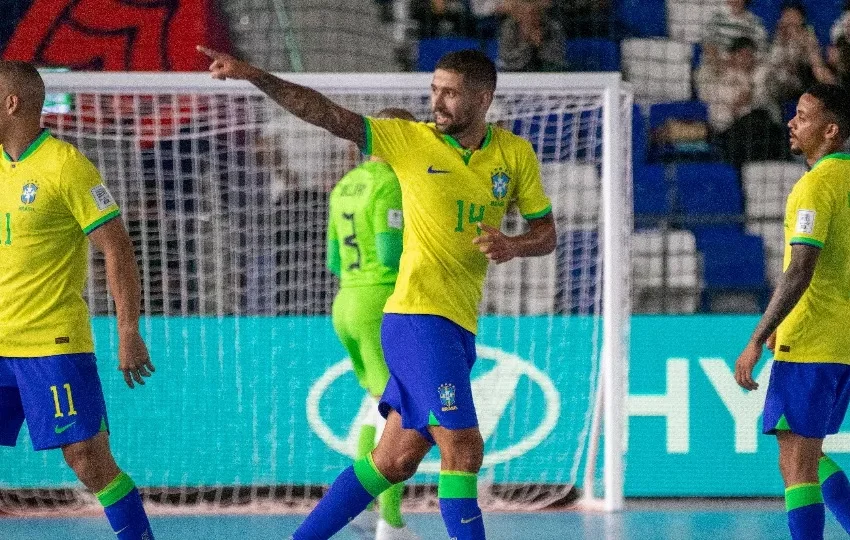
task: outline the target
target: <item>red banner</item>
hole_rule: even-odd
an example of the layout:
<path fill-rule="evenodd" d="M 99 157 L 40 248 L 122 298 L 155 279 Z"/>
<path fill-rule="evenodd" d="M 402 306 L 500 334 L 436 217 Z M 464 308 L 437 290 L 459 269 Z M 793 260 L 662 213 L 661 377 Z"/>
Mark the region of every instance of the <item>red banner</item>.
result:
<path fill-rule="evenodd" d="M 29 61 L 41 66 L 64 66 L 76 70 L 134 71 L 204 71 L 210 63 L 206 57 L 196 52 L 195 44 L 203 44 L 226 51 L 231 50 L 226 25 L 216 9 L 214 0 L 35 0 L 30 8 L 23 16 L 3 53 L 3 58 Z"/>

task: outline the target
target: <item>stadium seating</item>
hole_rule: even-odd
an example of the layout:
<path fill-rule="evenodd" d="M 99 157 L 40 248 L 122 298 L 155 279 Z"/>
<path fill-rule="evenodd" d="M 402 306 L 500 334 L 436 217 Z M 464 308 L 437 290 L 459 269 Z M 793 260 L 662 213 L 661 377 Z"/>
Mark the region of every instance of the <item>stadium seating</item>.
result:
<path fill-rule="evenodd" d="M 622 57 L 621 61 L 624 78 L 634 86 L 635 98 L 638 102 L 653 103 L 668 101 L 683 101 L 690 100 L 692 95 L 691 80 L 691 65 L 693 53 L 693 45 L 659 38 L 650 39 L 630 38 L 622 41 L 621 45 Z"/>
<path fill-rule="evenodd" d="M 633 172 L 633 183 L 635 228 L 643 228 L 649 225 L 655 225 L 669 217 L 670 211 L 669 193 L 665 177 L 665 168 L 661 165 L 638 165 Z"/>
<path fill-rule="evenodd" d="M 667 25 L 669 30 L 668 34 L 671 39 L 689 43 L 697 43 L 702 40 L 705 27 L 712 14 L 723 5 L 723 1 L 709 0 L 667 0 Z"/>
<path fill-rule="evenodd" d="M 782 273 L 785 240 L 783 223 L 786 199 L 793 186 L 806 171 L 806 167 L 799 163 L 776 161 L 772 162 L 755 162 L 746 164 L 742 169 L 742 177 L 745 199 L 746 230 L 751 233 L 758 234 L 764 239 L 766 255 L 766 269 L 769 280 L 775 287 Z"/>
<path fill-rule="evenodd" d="M 495 62 L 498 57 L 498 45 L 494 40 L 484 41 L 471 38 L 449 37 L 441 37 L 439 38 L 433 38 L 421 39 L 418 44 L 417 71 L 422 71 L 426 72 L 433 71 L 441 56 L 449 52 L 457 51 L 467 49 L 475 49 L 482 50 Z"/>
<path fill-rule="evenodd" d="M 840 18 L 842 12 L 843 0 L 803 0 L 802 3 L 806 9 L 806 13 L 809 24 L 813 27 L 818 40 L 822 46 L 827 45 L 830 41 L 829 33 L 834 22 Z"/>
<path fill-rule="evenodd" d="M 667 35 L 666 20 L 665 14 L 666 10 L 665 0 L 621 0 L 615 3 L 616 15 L 619 24 L 627 35 L 641 37 L 663 37 Z"/>
<path fill-rule="evenodd" d="M 702 301 L 702 311 L 760 311 L 766 307 L 769 291 L 765 277 L 765 260 L 764 243 L 760 236 L 746 234 L 733 227 L 723 225 L 701 227 L 695 234 L 697 247 L 703 256 L 703 269 L 704 287 Z M 719 305 L 718 300 L 723 303 Z"/>
<path fill-rule="evenodd" d="M 609 71 L 620 71 L 620 58 L 618 44 L 611 40 L 600 38 L 584 38 L 578 39 L 566 40 L 566 63 L 569 71 L 586 71 L 590 72 Z"/>
<path fill-rule="evenodd" d="M 552 161 L 541 163 L 541 176 L 544 188 L 552 201 L 554 216 L 560 225 L 572 228 L 586 225 L 590 226 L 596 223 L 601 207 L 601 194 L 597 167 L 593 164 L 586 164 Z"/>
<path fill-rule="evenodd" d="M 649 149 L 649 160 L 654 162 L 659 161 L 667 161 L 678 158 L 690 160 L 706 160 L 710 158 L 712 150 L 708 142 L 708 110 L 706 105 L 699 101 L 678 101 L 680 102 L 657 103 L 650 106 L 649 113 L 649 128 L 653 141 Z M 670 120 L 681 126 L 687 123 L 695 128 L 698 134 L 701 127 L 703 136 L 690 139 L 686 133 L 674 134 L 672 129 L 665 129 L 673 126 L 665 126 Z M 659 137 L 662 131 L 666 133 L 666 137 Z"/>
<path fill-rule="evenodd" d="M 701 281 L 700 257 L 696 249 L 695 237 L 690 231 L 654 229 L 636 232 L 632 235 L 632 308 L 634 313 L 694 313 L 700 305 Z"/>
<path fill-rule="evenodd" d="M 648 158 L 648 140 L 646 119 L 643 114 L 641 108 L 638 104 L 633 104 L 632 111 L 632 160 L 635 167 L 646 162 Z"/>
<path fill-rule="evenodd" d="M 732 166 L 722 163 L 684 163 L 675 165 L 674 179 L 678 208 L 684 214 L 688 227 L 694 230 L 704 225 L 709 225 L 721 222 L 728 223 L 740 216 L 743 209 L 741 191 L 737 172 Z M 734 225 L 739 229 L 740 225 Z"/>

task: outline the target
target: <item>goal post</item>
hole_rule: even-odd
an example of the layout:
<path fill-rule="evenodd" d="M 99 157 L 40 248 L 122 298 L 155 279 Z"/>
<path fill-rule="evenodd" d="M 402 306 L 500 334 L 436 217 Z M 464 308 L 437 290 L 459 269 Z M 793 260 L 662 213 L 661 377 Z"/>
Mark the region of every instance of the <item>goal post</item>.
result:
<path fill-rule="evenodd" d="M 337 284 L 324 267 L 328 190 L 360 158 L 354 146 L 293 117 L 246 82 L 212 80 L 207 73 L 71 73 L 44 73 L 48 92 L 71 94 L 70 113 L 45 113 L 44 126 L 79 148 L 97 165 L 120 207 L 139 260 L 143 291 L 142 329 L 158 371 L 149 384 L 130 393 L 113 373 L 117 354 L 113 306 L 107 292 L 102 257 L 92 253 L 86 295 L 94 320 L 96 344 L 117 461 L 135 478 L 148 502 L 191 512 L 205 506 L 298 510 L 306 509 L 351 458 L 359 420 L 367 413 L 367 405 L 332 329 L 329 312 Z M 481 506 L 488 509 L 537 509 L 581 497 L 595 507 L 613 511 L 623 508 L 623 444 L 630 308 L 631 162 L 631 93 L 617 73 L 501 74 L 489 120 L 529 140 L 536 151 L 558 229 L 558 246 L 552 255 L 490 266 L 485 285 L 473 386 L 486 451 L 480 483 Z M 29 512 L 91 502 L 56 456 L 34 456 L 24 435 L 0 462 L 0 512 Z M 281 74 L 281 78 L 316 89 L 356 112 L 371 115 L 388 106 L 408 108 L 419 120 L 430 120 L 430 74 L 298 74 Z M 404 494 L 409 508 L 433 508 L 438 458 L 430 453 Z M 523 232 L 524 222 L 512 211 L 502 226 L 509 235 Z"/>

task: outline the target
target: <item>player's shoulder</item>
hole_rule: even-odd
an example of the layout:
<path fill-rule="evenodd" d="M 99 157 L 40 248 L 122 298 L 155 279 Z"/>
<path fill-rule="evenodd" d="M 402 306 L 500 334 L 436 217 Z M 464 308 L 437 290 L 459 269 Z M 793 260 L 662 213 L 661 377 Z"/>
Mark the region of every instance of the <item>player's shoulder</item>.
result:
<path fill-rule="evenodd" d="M 801 179 L 801 183 L 805 186 L 824 188 L 829 187 L 844 187 L 850 185 L 850 154 L 839 153 L 824 158 L 815 164 L 812 169 L 805 174 Z"/>
<path fill-rule="evenodd" d="M 526 139 L 518 135 L 507 129 L 496 124 L 490 124 L 489 127 L 492 141 L 496 142 L 503 147 L 512 148 L 517 151 L 526 152 L 533 152 L 533 148 L 530 142 Z"/>

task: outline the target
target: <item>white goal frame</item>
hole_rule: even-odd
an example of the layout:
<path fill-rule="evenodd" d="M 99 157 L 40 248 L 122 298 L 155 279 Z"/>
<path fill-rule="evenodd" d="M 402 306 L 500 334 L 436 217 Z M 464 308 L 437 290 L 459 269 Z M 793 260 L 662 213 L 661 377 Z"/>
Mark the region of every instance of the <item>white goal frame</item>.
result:
<path fill-rule="evenodd" d="M 499 90 L 530 90 L 543 94 L 548 90 L 559 93 L 565 90 L 596 91 L 603 97 L 602 150 L 601 166 L 603 229 L 602 233 L 603 251 L 603 334 L 600 382 L 593 414 L 593 424 L 586 464 L 583 501 L 591 508 L 618 511 L 624 506 L 624 434 L 626 377 L 628 372 L 630 321 L 621 308 L 630 301 L 629 273 L 631 268 L 626 214 L 623 210 L 632 206 L 629 167 L 631 140 L 622 140 L 623 127 L 620 123 L 625 113 L 631 114 L 631 97 L 619 73 L 504 74 L 499 74 Z M 215 81 L 206 73 L 141 73 L 66 72 L 42 74 L 49 93 L 170 93 L 261 94 L 258 90 L 246 81 Z M 338 73 L 277 74 L 289 81 L 333 94 L 364 93 L 384 94 L 405 90 L 424 90 L 430 87 L 431 73 L 356 74 Z M 604 497 L 597 497 L 593 490 L 600 430 L 604 432 L 604 450 L 603 467 Z M 623 104 L 624 95 L 628 106 L 627 112 Z"/>

